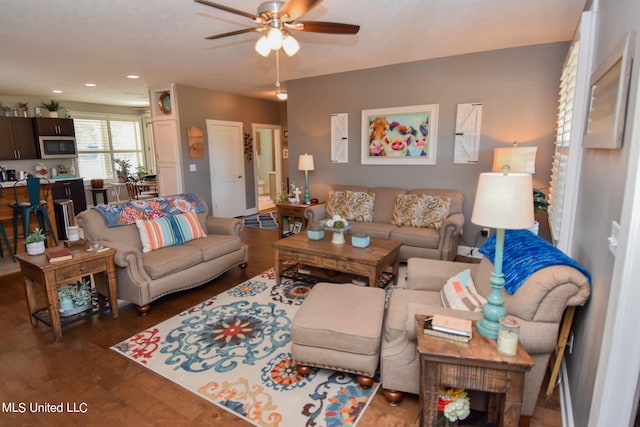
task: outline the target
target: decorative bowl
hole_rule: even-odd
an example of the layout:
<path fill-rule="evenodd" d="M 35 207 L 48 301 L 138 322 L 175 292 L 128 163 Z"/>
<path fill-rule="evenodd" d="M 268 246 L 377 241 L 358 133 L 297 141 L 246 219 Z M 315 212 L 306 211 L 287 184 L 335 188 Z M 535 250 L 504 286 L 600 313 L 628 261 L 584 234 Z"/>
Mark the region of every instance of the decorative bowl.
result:
<path fill-rule="evenodd" d="M 368 234 L 360 233 L 356 233 L 358 234 L 353 234 L 351 237 L 351 243 L 353 247 L 361 248 L 365 248 L 369 246 L 370 242 L 370 237 Z"/>

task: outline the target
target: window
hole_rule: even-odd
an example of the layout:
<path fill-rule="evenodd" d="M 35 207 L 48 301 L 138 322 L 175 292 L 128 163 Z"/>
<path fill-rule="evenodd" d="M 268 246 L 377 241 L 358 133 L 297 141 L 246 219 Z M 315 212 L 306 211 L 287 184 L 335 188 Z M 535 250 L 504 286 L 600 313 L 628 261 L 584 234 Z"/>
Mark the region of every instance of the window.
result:
<path fill-rule="evenodd" d="M 145 166 L 144 148 L 141 131 L 141 121 L 139 117 L 133 116 L 118 116 L 91 114 L 74 113 L 74 123 L 78 153 L 78 167 L 80 175 L 87 179 L 104 179 L 109 180 L 117 178 L 113 158 L 129 160 L 132 166 L 130 173 L 135 173 L 137 166 Z"/>
<path fill-rule="evenodd" d="M 577 204 L 579 181 L 581 172 L 582 154 L 581 146 L 589 100 L 589 78 L 592 59 L 595 16 L 591 11 L 583 12 L 579 26 L 566 59 L 561 76 L 554 158 L 552 168 L 549 198 L 549 220 L 553 241 L 559 249 L 571 256 L 575 221 L 575 211 Z"/>

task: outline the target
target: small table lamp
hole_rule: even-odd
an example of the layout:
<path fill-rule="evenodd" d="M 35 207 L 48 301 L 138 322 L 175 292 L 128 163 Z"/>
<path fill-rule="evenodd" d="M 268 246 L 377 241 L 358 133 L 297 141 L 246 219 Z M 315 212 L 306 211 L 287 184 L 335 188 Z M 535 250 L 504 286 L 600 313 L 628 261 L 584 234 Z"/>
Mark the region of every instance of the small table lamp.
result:
<path fill-rule="evenodd" d="M 314 163 L 313 156 L 309 154 L 305 153 L 305 154 L 299 156 L 298 169 L 305 172 L 305 182 L 304 203 L 308 205 L 311 201 L 310 197 L 309 188 L 308 171 L 314 170 Z"/>
<path fill-rule="evenodd" d="M 502 288 L 504 284 L 504 277 L 502 269 L 505 229 L 525 229 L 531 227 L 534 221 L 532 190 L 532 176 L 527 173 L 504 173 L 482 173 L 479 178 L 471 220 L 475 224 L 496 229 L 494 270 L 490 278 L 490 282 L 492 289 L 487 298 L 488 302 L 483 308 L 483 318 L 477 324 L 478 331 L 486 338 L 494 339 L 498 337 L 499 319 L 507 315 L 503 305 Z"/>

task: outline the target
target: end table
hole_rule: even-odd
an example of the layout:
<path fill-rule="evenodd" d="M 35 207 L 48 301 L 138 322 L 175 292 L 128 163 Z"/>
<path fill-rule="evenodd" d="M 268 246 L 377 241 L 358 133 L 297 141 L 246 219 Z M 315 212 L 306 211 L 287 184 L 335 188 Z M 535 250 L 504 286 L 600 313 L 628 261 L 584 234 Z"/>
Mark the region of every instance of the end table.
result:
<path fill-rule="evenodd" d="M 34 328 L 39 320 L 48 325 L 52 328 L 55 341 L 58 342 L 62 340 L 61 322 L 57 290 L 58 286 L 75 282 L 81 280 L 84 276 L 93 275 L 96 280 L 96 290 L 103 295 L 108 296 L 109 304 L 113 318 L 118 318 L 117 293 L 116 278 L 114 260 L 115 249 L 107 248 L 101 251 L 88 252 L 86 247 L 82 246 L 71 250 L 73 258 L 64 261 L 49 263 L 45 254 L 37 255 L 20 254 L 16 255 L 24 277 L 24 283 L 30 320 Z M 34 283 L 42 284 L 45 290 L 46 306 L 38 308 Z M 59 249 L 61 247 L 49 249 Z"/>
<path fill-rule="evenodd" d="M 438 413 L 437 409 L 440 385 L 447 387 L 456 387 L 503 394 L 500 426 L 517 427 L 519 422 L 524 386 L 524 375 L 535 364 L 519 342 L 516 356 L 504 356 L 497 351 L 496 342 L 483 337 L 476 329 L 469 343 L 462 343 L 423 334 L 423 328 L 425 315 L 416 315 L 417 340 L 420 357 L 420 395 L 421 417 L 420 426 L 436 426 Z M 490 405 L 489 421 L 494 422 L 497 415 L 492 409 L 497 409 L 497 405 Z"/>

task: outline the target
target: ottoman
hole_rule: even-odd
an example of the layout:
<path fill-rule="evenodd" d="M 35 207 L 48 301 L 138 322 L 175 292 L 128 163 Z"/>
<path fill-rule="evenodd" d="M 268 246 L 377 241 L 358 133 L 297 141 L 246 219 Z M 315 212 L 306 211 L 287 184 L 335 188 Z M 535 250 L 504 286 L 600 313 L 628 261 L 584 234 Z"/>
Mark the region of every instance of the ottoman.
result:
<path fill-rule="evenodd" d="M 357 380 L 364 388 L 371 385 L 379 363 L 380 344 L 385 302 L 385 291 L 381 289 L 350 284 L 318 283 L 313 288 L 297 312 L 292 322 L 291 330 L 292 356 L 300 375 L 307 376 L 311 371 L 311 366 L 358 374 Z"/>

